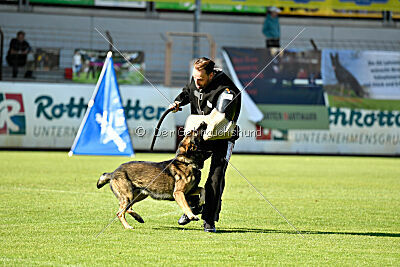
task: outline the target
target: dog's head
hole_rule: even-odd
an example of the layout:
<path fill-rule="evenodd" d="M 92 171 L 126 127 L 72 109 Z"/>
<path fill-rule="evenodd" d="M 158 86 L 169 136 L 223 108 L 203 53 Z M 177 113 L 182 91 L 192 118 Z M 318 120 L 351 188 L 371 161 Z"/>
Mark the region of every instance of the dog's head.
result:
<path fill-rule="evenodd" d="M 180 143 L 178 149 L 177 154 L 181 156 L 184 156 L 190 160 L 197 163 L 204 162 L 206 156 L 205 153 L 207 152 L 202 150 L 202 145 L 204 141 L 203 136 L 206 130 L 207 126 L 206 122 L 202 122 L 199 127 L 195 130 L 193 130 L 186 134 L 182 141 Z"/>

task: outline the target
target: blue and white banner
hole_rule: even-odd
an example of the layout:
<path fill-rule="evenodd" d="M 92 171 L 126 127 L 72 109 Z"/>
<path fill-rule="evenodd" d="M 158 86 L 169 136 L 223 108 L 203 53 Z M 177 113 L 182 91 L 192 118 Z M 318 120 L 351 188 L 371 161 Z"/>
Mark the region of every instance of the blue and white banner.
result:
<path fill-rule="evenodd" d="M 378 51 L 335 50 L 329 49 L 322 50 L 321 71 L 325 90 L 330 94 L 334 95 L 352 97 L 379 99 L 400 99 L 400 52 Z"/>
<path fill-rule="evenodd" d="M 134 155 L 132 144 L 127 125 L 116 76 L 113 66 L 112 53 L 109 51 L 104 65 L 93 95 L 89 102 L 87 110 L 70 152 L 69 155 L 75 154 L 90 155 L 109 155 L 132 156 Z"/>

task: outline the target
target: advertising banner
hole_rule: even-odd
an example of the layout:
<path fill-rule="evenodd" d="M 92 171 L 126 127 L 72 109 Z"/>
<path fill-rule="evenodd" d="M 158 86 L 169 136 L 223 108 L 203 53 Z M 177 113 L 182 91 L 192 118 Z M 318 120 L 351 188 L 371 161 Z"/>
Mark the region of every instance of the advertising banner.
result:
<path fill-rule="evenodd" d="M 242 102 L 242 107 L 238 123 L 241 129 L 240 136 L 235 146 L 235 152 L 260 153 L 344 154 L 387 155 L 400 155 L 400 110 L 370 110 L 353 108 L 333 107 L 327 108 L 329 119 L 329 130 L 291 130 L 266 128 L 256 124 L 250 119 L 254 114 L 254 110 L 248 108 L 249 103 Z M 88 102 L 93 91 L 93 86 L 87 85 L 71 85 L 35 83 L 22 83 L 0 82 L 0 147 L 43 148 L 59 148 L 70 149 L 84 115 Z M 162 98 L 149 86 L 121 86 L 122 101 L 134 149 L 138 150 L 149 150 L 155 127 L 160 117 L 167 107 L 168 103 Z M 183 125 L 189 113 L 188 106 L 184 106 L 184 111 L 166 117 L 163 123 L 154 150 L 174 151 L 176 143 L 176 125 Z M 172 100 L 179 93 L 179 89 L 157 88 Z M 252 100 L 247 96 L 247 102 Z"/>
<path fill-rule="evenodd" d="M 241 136 L 236 145 L 238 151 L 245 149 L 249 152 L 268 153 L 334 154 L 345 154 L 349 155 L 353 154 L 376 155 L 400 155 L 400 111 L 391 111 L 361 110 L 345 108 L 333 108 L 328 108 L 330 126 L 329 130 L 285 130 L 267 129 L 256 126 L 243 121 L 239 125 L 249 133 L 249 127 L 253 127 L 256 132 L 256 136 Z"/>
<path fill-rule="evenodd" d="M 372 51 L 338 50 L 324 49 L 322 52 L 322 74 L 325 90 L 332 95 L 347 97 L 354 97 L 374 99 L 400 99 L 400 52 Z"/>
<path fill-rule="evenodd" d="M 381 11 L 385 10 L 390 11 L 399 11 L 400 7 L 400 2 L 397 0 L 328 0 L 273 0 L 269 1 L 259 0 L 243 0 L 239 1 L 235 0 L 202 0 L 202 4 L 225 5 L 230 5 L 237 6 L 235 5 L 254 6 L 269 6 L 288 7 L 301 8 L 299 7 L 308 8 L 319 8 L 323 9 L 327 8 L 357 10 L 374 10 Z M 165 2 L 174 3 L 174 1 L 168 0 L 152 0 L 152 2 Z M 175 1 L 181 3 L 194 3 L 194 0 L 186 0 L 184 1 Z"/>
<path fill-rule="evenodd" d="M 95 84 L 98 79 L 108 51 L 76 49 L 73 56 L 73 67 L 72 65 L 73 75 L 72 79 L 74 82 L 85 83 L 90 83 Z M 141 51 L 122 51 L 123 56 L 118 53 L 114 53 L 113 57 L 115 70 L 117 74 L 118 84 L 125 84 L 138 85 L 143 83 L 144 79 L 143 77 L 145 69 L 144 60 L 144 53 Z"/>
<path fill-rule="evenodd" d="M 60 55 L 60 49 L 58 48 L 36 48 L 27 54 L 27 69 L 31 70 L 42 71 L 56 70 L 59 69 Z"/>
<path fill-rule="evenodd" d="M 276 129 L 329 129 L 329 124 L 328 120 L 327 107 L 323 106 L 295 105 L 257 105 L 261 112 L 263 113 L 264 117 L 262 121 L 257 124 L 265 128 Z"/>
<path fill-rule="evenodd" d="M 224 12 L 247 13 L 265 13 L 266 11 L 265 6 L 253 6 L 237 5 L 211 4 L 213 3 L 205 4 L 203 3 L 201 6 L 203 12 Z M 195 10 L 196 5 L 192 2 L 174 2 L 176 3 L 170 2 L 156 2 L 155 5 L 156 9 L 178 10 L 185 11 L 191 11 Z"/>
<path fill-rule="evenodd" d="M 70 148 L 82 121 L 90 98 L 95 87 L 91 85 L 63 84 L 41 83 L 22 83 L 0 82 L 0 147 L 47 148 Z M 154 132 L 154 128 L 162 114 L 166 109 L 169 103 L 150 87 L 132 86 L 120 86 L 123 106 L 134 149 L 149 149 Z M 175 121 L 173 116 L 168 116 L 163 123 L 160 135 L 157 139 L 155 150 L 175 150 Z M 157 88 L 167 96 L 171 95 L 171 89 Z"/>
<path fill-rule="evenodd" d="M 30 3 L 41 3 L 54 4 L 73 5 L 84 5 L 93 6 L 94 4 L 94 0 L 30 0 Z"/>
<path fill-rule="evenodd" d="M 145 8 L 146 6 L 146 2 L 144 1 L 139 1 L 121 0 L 94 0 L 94 4 L 97 6 L 101 6 L 118 7 L 138 8 Z"/>
<path fill-rule="evenodd" d="M 318 84 L 318 80 L 321 80 L 320 65 L 320 57 L 321 55 L 319 51 L 307 51 L 303 52 L 287 51 L 279 54 L 279 50 L 273 49 L 236 48 L 224 47 L 223 52 L 224 60 L 235 83 L 240 88 L 246 88 L 246 92 L 256 104 L 258 108 L 263 114 L 263 119 L 257 123 L 264 128 L 285 129 L 329 129 L 328 114 L 326 105 L 324 92 L 322 86 Z"/>
<path fill-rule="evenodd" d="M 349 10 L 337 9 L 333 7 L 307 8 L 305 2 L 303 7 L 294 7 L 278 5 L 281 10 L 280 15 L 291 16 L 291 15 L 298 16 L 307 16 L 330 17 L 346 17 L 369 18 L 382 18 L 382 14 L 381 10 Z M 201 6 L 203 12 L 214 12 L 221 13 L 225 12 L 234 13 L 247 13 L 266 14 L 266 6 L 252 6 L 240 5 L 218 4 L 203 4 Z M 193 11 L 195 8 L 195 4 L 190 2 L 179 2 L 174 3 L 170 2 L 155 2 L 156 9 L 165 10 Z M 393 12 L 393 18 L 399 18 L 400 12 Z"/>

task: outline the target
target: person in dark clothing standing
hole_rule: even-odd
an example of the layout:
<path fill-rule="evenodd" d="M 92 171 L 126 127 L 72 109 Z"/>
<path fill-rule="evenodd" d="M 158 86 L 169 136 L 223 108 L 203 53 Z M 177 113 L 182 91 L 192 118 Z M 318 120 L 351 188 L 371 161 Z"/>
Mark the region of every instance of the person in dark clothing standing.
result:
<path fill-rule="evenodd" d="M 202 120 L 207 122 L 207 129 L 203 138 L 205 142 L 199 148 L 199 153 L 205 153 L 206 158 L 211 157 L 211 164 L 209 174 L 205 186 L 205 204 L 200 207 L 198 197 L 189 197 L 188 202 L 195 214 L 201 214 L 204 221 L 204 230 L 207 232 L 216 232 L 215 225 L 215 221 L 219 221 L 219 214 L 221 210 L 221 199 L 225 184 L 225 173 L 232 151 L 234 143 L 238 136 L 238 128 L 236 124 L 240 113 L 241 101 L 240 91 L 226 74 L 219 69 L 214 68 L 215 64 L 212 60 L 204 57 L 196 60 L 194 64 L 193 73 L 190 83 L 186 85 L 170 107 L 174 107 L 176 112 L 182 106 L 190 104 L 191 114 L 187 121 L 191 118 L 198 119 L 199 124 Z M 177 223 L 184 225 L 191 221 L 184 213 Z"/>
<path fill-rule="evenodd" d="M 16 79 L 18 72 L 18 67 L 23 67 L 26 65 L 28 53 L 32 50 L 29 44 L 25 39 L 25 34 L 23 31 L 19 31 L 16 38 L 13 38 L 10 42 L 9 48 L 6 59 L 8 64 L 8 65 L 12 67 L 12 77 Z M 32 75 L 32 71 L 26 71 L 25 76 L 25 78 L 30 78 Z"/>
<path fill-rule="evenodd" d="M 267 10 L 267 14 L 265 19 L 264 22 L 262 31 L 266 38 L 266 48 L 279 48 L 280 46 L 280 26 L 278 14 L 282 11 L 278 8 L 274 7 L 269 7 Z"/>

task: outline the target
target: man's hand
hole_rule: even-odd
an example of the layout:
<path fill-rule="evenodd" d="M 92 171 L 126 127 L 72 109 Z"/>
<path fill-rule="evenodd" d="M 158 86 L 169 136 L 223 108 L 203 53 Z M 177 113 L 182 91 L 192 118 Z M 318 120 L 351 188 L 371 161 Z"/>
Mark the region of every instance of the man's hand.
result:
<path fill-rule="evenodd" d="M 180 102 L 179 101 L 175 101 L 175 102 L 169 105 L 168 109 L 174 108 L 173 109 L 173 111 L 171 112 L 176 113 L 178 111 L 179 111 Z"/>

